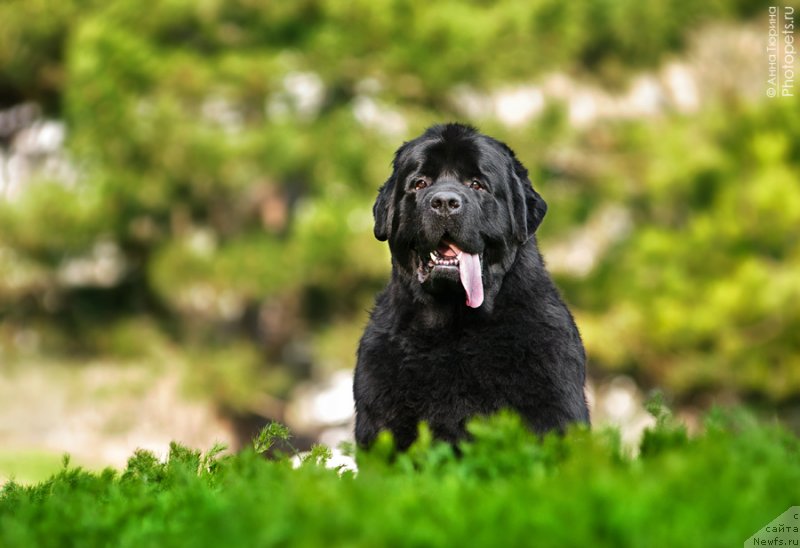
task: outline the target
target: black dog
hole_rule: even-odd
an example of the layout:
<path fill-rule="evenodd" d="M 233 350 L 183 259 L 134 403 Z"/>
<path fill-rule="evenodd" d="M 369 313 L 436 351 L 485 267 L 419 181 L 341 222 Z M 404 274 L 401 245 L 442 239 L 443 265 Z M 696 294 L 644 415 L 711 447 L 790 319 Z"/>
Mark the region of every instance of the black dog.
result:
<path fill-rule="evenodd" d="M 401 451 L 415 441 L 419 421 L 427 421 L 435 437 L 454 443 L 466 436 L 465 424 L 472 416 L 489 414 L 505 408 L 518 412 L 535 433 L 564 429 L 569 423 L 590 421 L 584 393 L 585 353 L 576 325 L 544 267 L 534 234 L 547 210 L 546 202 L 533 190 L 526 171 L 509 147 L 462 124 L 432 126 L 420 137 L 403 145 L 395 155 L 392 175 L 380 190 L 373 209 L 375 238 L 388 241 L 392 255 L 392 280 L 377 298 L 376 306 L 360 343 L 354 383 L 357 444 L 367 447 L 382 429 L 391 431 Z"/>

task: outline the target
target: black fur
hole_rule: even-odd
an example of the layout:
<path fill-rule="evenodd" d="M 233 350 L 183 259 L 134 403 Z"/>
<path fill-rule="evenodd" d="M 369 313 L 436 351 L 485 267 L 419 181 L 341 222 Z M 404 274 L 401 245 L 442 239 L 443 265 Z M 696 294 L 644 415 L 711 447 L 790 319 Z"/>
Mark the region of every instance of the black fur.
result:
<path fill-rule="evenodd" d="M 505 408 L 518 412 L 534 432 L 561 431 L 571 422 L 590 422 L 584 394 L 585 354 L 576 324 L 545 269 L 534 235 L 547 210 L 544 200 L 533 190 L 526 171 L 508 146 L 459 123 L 431 127 L 422 136 L 403 145 L 395 154 L 393 174 L 380 190 L 374 208 L 376 238 L 388 241 L 392 255 L 392 279 L 379 297 L 359 346 L 354 385 L 356 412 L 356 442 L 367 447 L 383 428 L 392 431 L 398 448 L 405 449 L 415 440 L 419 421 L 427 421 L 436 437 L 454 443 L 466 436 L 465 424 L 472 416 L 489 414 Z M 485 299 L 479 308 L 468 308 L 456 268 L 428 270 L 421 266 L 443 239 L 455 243 L 463 252 L 480 255 Z M 450 198 L 459 207 L 445 216 L 430 207 L 436 194 Z M 471 188 L 472 181 L 485 188 Z"/>

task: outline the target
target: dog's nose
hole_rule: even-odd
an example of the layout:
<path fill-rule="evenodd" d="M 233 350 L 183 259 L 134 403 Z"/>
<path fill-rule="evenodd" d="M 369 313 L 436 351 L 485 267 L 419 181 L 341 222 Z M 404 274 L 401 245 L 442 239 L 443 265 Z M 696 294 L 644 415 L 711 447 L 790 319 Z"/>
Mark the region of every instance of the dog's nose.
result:
<path fill-rule="evenodd" d="M 431 198 L 430 203 L 431 208 L 440 215 L 450 215 L 459 212 L 462 204 L 461 199 L 455 192 L 445 191 L 436 192 Z"/>

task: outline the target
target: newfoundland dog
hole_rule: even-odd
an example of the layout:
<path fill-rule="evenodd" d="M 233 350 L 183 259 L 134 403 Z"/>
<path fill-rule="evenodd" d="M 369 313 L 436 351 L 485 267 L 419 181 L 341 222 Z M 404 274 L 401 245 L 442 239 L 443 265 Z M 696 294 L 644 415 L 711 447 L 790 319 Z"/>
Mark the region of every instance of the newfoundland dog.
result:
<path fill-rule="evenodd" d="M 379 241 L 388 241 L 392 257 L 391 281 L 379 296 L 359 346 L 354 381 L 357 444 L 368 447 L 381 430 L 390 430 L 399 449 L 404 450 L 415 440 L 419 421 L 426 421 L 435 437 L 455 444 L 467 436 L 465 425 L 471 417 L 509 408 L 519 414 L 534 432 L 561 431 L 572 422 L 590 422 L 584 393 L 585 353 L 576 324 L 544 267 L 534 234 L 548 207 L 532 186 L 526 170 L 507 145 L 462 124 L 435 125 L 396 151 L 392 174 L 380 190 L 374 209 L 374 234 Z"/>

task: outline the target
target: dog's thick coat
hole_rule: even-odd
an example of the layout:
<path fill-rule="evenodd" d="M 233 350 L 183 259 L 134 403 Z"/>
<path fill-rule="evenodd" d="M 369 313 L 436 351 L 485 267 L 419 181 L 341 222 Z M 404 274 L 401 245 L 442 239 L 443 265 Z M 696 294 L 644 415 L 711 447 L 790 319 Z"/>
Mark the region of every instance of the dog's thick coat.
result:
<path fill-rule="evenodd" d="M 374 209 L 376 238 L 388 241 L 392 255 L 392 275 L 388 286 L 380 295 L 360 343 L 354 382 L 356 413 L 356 442 L 367 447 L 381 430 L 391 430 L 399 449 L 405 449 L 416 439 L 418 422 L 427 421 L 435 437 L 454 443 L 466 436 L 465 424 L 471 417 L 508 409 L 518 412 L 533 431 L 563 430 L 569 423 L 590 421 L 584 393 L 585 355 L 577 326 L 546 271 L 533 234 L 548 208 L 532 187 L 525 169 L 508 146 L 461 124 L 436 125 L 400 148 L 395 155 L 393 173 L 380 190 Z"/>

